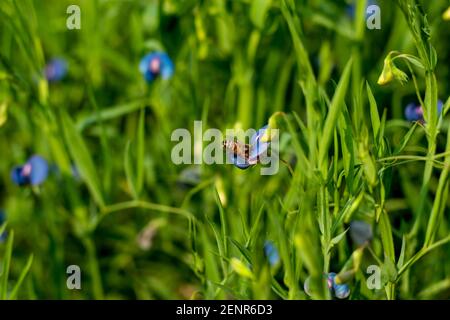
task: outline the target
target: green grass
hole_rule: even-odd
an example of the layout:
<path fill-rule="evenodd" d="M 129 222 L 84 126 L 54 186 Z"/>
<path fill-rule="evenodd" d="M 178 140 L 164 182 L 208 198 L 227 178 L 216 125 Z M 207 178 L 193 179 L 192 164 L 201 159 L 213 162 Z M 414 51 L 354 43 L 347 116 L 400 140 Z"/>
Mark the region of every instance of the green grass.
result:
<path fill-rule="evenodd" d="M 450 162 L 449 79 L 450 66 L 449 23 L 441 18 L 450 3 L 441 1 L 390 0 L 380 0 L 382 30 L 366 29 L 365 0 L 357 1 L 353 20 L 346 13 L 347 1 L 241 0 L 182 1 L 6 0 L 0 2 L 0 208 L 7 214 L 6 239 L 0 243 L 0 299 L 331 299 L 324 275 L 334 271 L 351 289 L 350 299 L 446 299 L 450 298 L 449 171 Z M 280 171 L 274 176 L 262 176 L 258 166 L 242 171 L 231 165 L 176 165 L 171 162 L 172 130 L 184 127 L 193 133 L 195 120 L 203 120 L 203 128 L 260 128 L 270 121 L 280 132 Z M 10 169 L 34 154 L 42 155 L 56 168 L 41 187 L 17 187 L 10 179 Z M 141 57 L 153 50 L 166 51 L 175 63 L 175 75 L 169 80 L 146 84 L 138 68 Z M 68 75 L 59 83 L 48 83 L 41 73 L 47 60 L 60 55 L 69 62 Z M 357 247 L 348 233 L 350 221 L 363 220 L 373 225 L 373 238 L 367 246 Z M 382 87 L 376 83 L 383 71 L 385 57 L 410 78 L 404 85 L 394 79 Z M 423 100 L 425 124 L 405 121 L 402 111 L 408 103 Z M 66 30 L 66 7 L 73 3 L 81 7 L 81 30 Z M 77 264 L 82 270 L 81 290 L 67 290 L 67 266 Z M 368 265 L 381 267 L 381 290 L 371 290 L 366 286 Z M 274 241 L 281 263 L 270 267 L 262 250 L 266 240 Z M 151 249 L 142 249 L 138 244 L 144 228 L 151 228 Z M 200 176 L 193 184 L 182 181 L 187 171 Z M 437 99 L 444 101 L 443 114 L 436 113 Z M 312 297 L 304 292 L 304 283 L 309 277 Z M 75 165 L 82 179 L 74 178 L 71 166 Z"/>

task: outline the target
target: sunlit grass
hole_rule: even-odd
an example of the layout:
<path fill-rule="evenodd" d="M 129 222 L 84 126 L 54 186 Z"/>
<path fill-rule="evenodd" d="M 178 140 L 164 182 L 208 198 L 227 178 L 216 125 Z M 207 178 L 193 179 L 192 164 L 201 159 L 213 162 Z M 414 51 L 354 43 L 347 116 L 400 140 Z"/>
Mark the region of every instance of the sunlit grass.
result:
<path fill-rule="evenodd" d="M 347 16 L 347 1 L 295 1 L 291 0 L 181 1 L 71 1 L 5 0 L 0 3 L 0 206 L 5 213 L 7 223 L 0 227 L 0 299 L 104 299 L 336 299 L 337 289 L 329 290 L 326 280 L 330 272 L 336 273 L 337 285 L 348 285 L 350 299 L 428 299 L 449 297 L 449 170 L 450 162 L 449 97 L 448 23 L 441 18 L 447 4 L 436 1 L 423 1 L 423 8 L 416 7 L 413 0 L 381 1 L 382 30 L 366 29 L 366 1 L 357 1 L 354 17 Z M 203 128 L 260 128 L 267 124 L 280 130 L 280 170 L 273 176 L 260 175 L 259 165 L 242 171 L 232 165 L 175 165 L 171 160 L 171 131 L 181 127 L 193 132 L 195 120 L 202 120 Z M 10 179 L 10 170 L 35 154 L 45 157 L 50 164 L 50 176 L 41 185 L 18 187 Z M 138 67 L 142 57 L 152 51 L 167 52 L 175 65 L 172 78 L 146 82 Z M 68 63 L 67 75 L 60 81 L 48 82 L 42 71 L 52 57 L 63 57 Z M 82 29 L 66 30 L 67 5 L 76 4 L 81 7 Z M 75 264 L 82 269 L 82 290 L 67 290 L 67 266 Z M 412 101 L 423 105 L 424 121 L 412 123 L 404 119 L 404 107 Z M 350 228 L 352 221 L 366 221 L 374 235 L 360 244 Z M 369 289 L 367 268 L 373 264 L 381 268 L 380 289 Z M 278 255 L 269 259 L 265 246 L 270 243 Z M 438 98 L 445 102 L 440 115 L 436 107 Z"/>

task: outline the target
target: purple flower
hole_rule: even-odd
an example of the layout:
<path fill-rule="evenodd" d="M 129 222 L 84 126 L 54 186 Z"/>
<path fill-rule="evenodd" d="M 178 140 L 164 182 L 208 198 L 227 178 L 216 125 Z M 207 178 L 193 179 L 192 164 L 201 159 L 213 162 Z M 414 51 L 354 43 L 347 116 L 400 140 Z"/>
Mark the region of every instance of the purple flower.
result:
<path fill-rule="evenodd" d="M 263 156 L 265 155 L 267 150 L 270 145 L 270 142 L 262 142 L 261 139 L 264 135 L 268 127 L 267 125 L 260 129 L 251 137 L 249 145 L 243 145 L 238 142 L 238 149 L 247 149 L 247 152 L 233 152 L 236 148 L 232 147 L 236 144 L 228 141 L 224 141 L 224 146 L 227 151 L 227 155 L 235 166 L 241 169 L 245 169 L 258 163 Z"/>
<path fill-rule="evenodd" d="M 269 241 L 267 240 L 264 245 L 264 252 L 267 259 L 269 263 L 272 267 L 277 265 L 279 263 L 280 259 L 280 257 L 277 249 L 272 241 Z"/>
<path fill-rule="evenodd" d="M 50 60 L 48 64 L 46 66 L 44 71 L 46 79 L 50 82 L 56 82 L 62 80 L 65 76 L 67 72 L 67 68 L 68 68 L 66 60 L 65 60 L 61 58 L 55 58 L 51 60 Z"/>
<path fill-rule="evenodd" d="M 150 83 L 154 80 L 159 76 L 163 79 L 168 79 L 173 75 L 174 71 L 174 65 L 171 59 L 166 53 L 162 52 L 154 52 L 146 55 L 142 58 L 139 65 L 139 69 L 142 74 L 147 82 Z"/>
<path fill-rule="evenodd" d="M 411 103 L 406 106 L 404 113 L 405 113 L 405 118 L 409 121 L 418 121 L 423 122 L 424 120 L 423 114 L 424 114 L 423 108 L 421 105 L 417 105 L 413 103 Z M 442 111 L 443 107 L 443 102 L 440 100 L 438 100 L 437 109 L 439 115 Z"/>
<path fill-rule="evenodd" d="M 20 186 L 31 185 L 33 186 L 42 184 L 46 179 L 48 175 L 49 168 L 46 160 L 40 156 L 34 155 L 23 165 L 14 167 L 11 172 L 11 178 L 13 182 Z"/>

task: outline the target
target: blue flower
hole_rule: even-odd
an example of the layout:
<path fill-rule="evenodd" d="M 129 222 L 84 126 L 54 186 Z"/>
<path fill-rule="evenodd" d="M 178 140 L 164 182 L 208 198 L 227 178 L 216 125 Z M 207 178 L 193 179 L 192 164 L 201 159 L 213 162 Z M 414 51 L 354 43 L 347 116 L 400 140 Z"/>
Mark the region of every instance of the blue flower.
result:
<path fill-rule="evenodd" d="M 152 82 L 154 80 L 159 76 L 163 79 L 168 79 L 173 75 L 174 71 L 174 65 L 170 57 L 166 53 L 162 52 L 154 52 L 146 55 L 142 58 L 139 65 L 139 69 L 148 83 Z"/>
<path fill-rule="evenodd" d="M 65 76 L 67 72 L 68 66 L 66 60 L 65 60 L 61 58 L 55 58 L 51 60 L 50 60 L 48 64 L 46 66 L 44 71 L 46 79 L 50 82 L 56 82 L 62 80 Z"/>
<path fill-rule="evenodd" d="M 327 286 L 331 293 L 333 297 L 335 297 L 339 299 L 343 299 L 347 298 L 350 294 L 350 287 L 346 284 L 336 284 L 335 279 L 337 275 L 333 272 L 331 272 L 326 275 Z M 305 280 L 304 285 L 304 289 L 305 293 L 309 296 L 312 296 L 312 292 L 310 286 L 311 276 L 310 276 Z"/>
<path fill-rule="evenodd" d="M 0 209 L 0 228 L 6 221 L 6 216 L 3 210 Z M 5 240 L 7 235 L 6 232 L 2 232 L 4 233 L 0 233 L 0 243 L 4 241 Z"/>
<path fill-rule="evenodd" d="M 337 274 L 332 272 L 328 274 L 327 279 L 327 283 L 328 287 L 336 298 L 340 299 L 344 299 L 348 297 L 350 294 L 350 289 L 348 285 L 346 284 L 336 284 L 335 279 L 336 275 Z"/>
<path fill-rule="evenodd" d="M 356 6 L 353 2 L 352 4 L 347 5 L 346 10 L 346 14 L 352 19 L 356 18 L 355 17 L 355 14 Z M 379 5 L 377 0 L 370 0 L 367 2 L 366 11 L 366 19 L 367 19 L 369 15 L 367 12 L 367 8 L 372 5 Z M 355 0 L 357 1 L 359 0 Z"/>
<path fill-rule="evenodd" d="M 424 114 L 423 108 L 421 105 L 417 105 L 413 103 L 411 103 L 406 106 L 404 113 L 405 117 L 408 121 L 418 121 L 423 122 L 424 120 L 423 114 Z M 438 114 L 441 114 L 443 107 L 443 102 L 440 100 L 438 100 L 437 108 L 438 112 Z"/>
<path fill-rule="evenodd" d="M 269 263 L 272 267 L 277 265 L 279 263 L 280 259 L 280 257 L 277 249 L 272 241 L 266 241 L 264 245 L 264 252 L 267 259 Z"/>
<path fill-rule="evenodd" d="M 270 145 L 270 142 L 265 142 L 261 141 L 261 139 L 267 131 L 268 127 L 267 125 L 260 129 L 252 136 L 250 140 L 248 156 L 245 157 L 237 153 L 227 152 L 228 157 L 230 158 L 232 163 L 237 167 L 241 169 L 245 169 L 258 163 L 265 154 L 267 150 Z M 226 140 L 224 143 L 225 148 L 228 149 Z"/>
<path fill-rule="evenodd" d="M 364 221 L 359 221 L 355 220 L 350 223 L 350 236 L 352 240 L 356 245 L 360 246 L 365 244 L 371 240 L 373 235 L 372 226 Z"/>
<path fill-rule="evenodd" d="M 40 156 L 34 155 L 23 165 L 14 167 L 11 172 L 11 180 L 20 186 L 31 185 L 33 186 L 42 184 L 46 179 L 48 175 L 49 169 L 48 164 L 46 160 Z"/>
<path fill-rule="evenodd" d="M 350 294 L 350 289 L 348 285 L 346 284 L 335 284 L 333 287 L 334 295 L 336 298 L 341 299 L 346 299 Z"/>

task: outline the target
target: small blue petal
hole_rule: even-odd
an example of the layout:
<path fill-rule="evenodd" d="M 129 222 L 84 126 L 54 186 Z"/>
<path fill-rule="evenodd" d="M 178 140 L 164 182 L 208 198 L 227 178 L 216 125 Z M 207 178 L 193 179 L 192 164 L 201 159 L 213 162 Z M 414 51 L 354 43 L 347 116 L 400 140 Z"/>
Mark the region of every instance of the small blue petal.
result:
<path fill-rule="evenodd" d="M 259 141 L 259 140 L 265 133 L 267 131 L 268 125 L 266 125 L 260 129 L 252 136 L 250 140 L 250 144 L 252 145 Z"/>
<path fill-rule="evenodd" d="M 140 62 L 139 66 L 139 70 L 143 75 L 148 69 L 148 65 L 149 67 L 150 62 L 155 56 L 155 54 L 151 53 L 153 54 L 148 54 L 143 57 Z"/>
<path fill-rule="evenodd" d="M 409 121 L 416 121 L 423 120 L 423 112 L 421 111 L 421 107 L 414 104 L 415 103 L 411 103 L 407 105 L 405 109 L 405 118 Z"/>
<path fill-rule="evenodd" d="M 23 186 L 29 183 L 29 177 L 25 176 L 22 175 L 23 166 L 15 166 L 11 171 L 11 180 L 15 183 L 20 186 Z"/>
<path fill-rule="evenodd" d="M 49 169 L 47 161 L 41 157 L 37 155 L 35 155 L 30 158 L 27 163 L 31 165 L 30 184 L 33 185 L 38 185 L 45 181 L 48 175 L 48 171 Z"/>
<path fill-rule="evenodd" d="M 350 236 L 352 240 L 355 244 L 359 246 L 364 244 L 371 240 L 373 235 L 372 226 L 369 224 L 363 221 L 352 221 L 350 224 Z"/>
<path fill-rule="evenodd" d="M 267 150 L 270 145 L 270 142 L 262 142 L 260 141 L 261 137 L 263 137 L 267 130 L 268 126 L 267 125 L 260 129 L 251 137 L 250 142 L 251 147 L 252 145 L 251 151 L 249 157 L 249 162 L 252 163 L 256 163 L 261 156 L 264 156 Z"/>
<path fill-rule="evenodd" d="M 227 155 L 227 156 L 233 164 L 237 167 L 241 169 L 246 169 L 251 166 L 248 161 L 241 157 L 236 155 L 232 156 L 231 155 Z"/>
<path fill-rule="evenodd" d="M 66 74 L 68 69 L 66 60 L 65 60 L 61 58 L 57 58 L 50 60 L 50 62 L 46 65 L 45 70 L 45 75 L 47 80 L 51 82 L 54 82 L 62 80 Z"/>
<path fill-rule="evenodd" d="M 443 106 L 443 102 L 440 100 L 438 100 L 438 104 L 437 106 L 439 116 L 442 112 Z"/>
<path fill-rule="evenodd" d="M 162 54 L 161 57 L 161 63 L 162 61 L 161 70 L 161 77 L 164 79 L 166 79 L 171 78 L 174 72 L 174 65 L 172 61 L 167 54 Z"/>
<path fill-rule="evenodd" d="M 350 294 L 350 289 L 348 285 L 346 284 L 335 284 L 333 287 L 335 297 L 339 299 L 346 299 Z"/>
<path fill-rule="evenodd" d="M 270 265 L 273 266 L 277 265 L 279 263 L 280 259 L 279 254 L 276 247 L 275 247 L 274 243 L 270 241 L 266 241 L 264 247 L 264 249 L 265 255 L 268 260 Z"/>
<path fill-rule="evenodd" d="M 409 121 L 422 121 L 424 120 L 423 115 L 423 110 L 422 106 L 414 104 L 415 103 L 411 103 L 406 106 L 404 113 L 405 111 L 405 118 Z M 437 110 L 439 115 L 441 114 L 443 107 L 443 102 L 439 99 L 437 105 Z"/>
<path fill-rule="evenodd" d="M 159 76 L 163 79 L 168 79 L 173 75 L 174 71 L 174 65 L 171 59 L 166 53 L 162 52 L 154 52 L 146 55 L 142 58 L 139 65 L 139 69 L 148 83 L 152 82 L 154 80 Z M 152 69 L 152 63 L 155 62 L 153 70 Z"/>
<path fill-rule="evenodd" d="M 352 19 L 356 18 L 355 17 L 355 12 L 356 8 L 355 4 L 348 4 L 346 8 L 346 15 Z M 366 11 L 366 19 L 369 15 L 367 12 L 367 8 L 372 5 L 379 5 L 377 0 L 370 0 L 367 2 Z"/>
<path fill-rule="evenodd" d="M 332 272 L 330 272 L 327 277 L 327 285 L 329 289 L 332 289 L 335 283 L 334 280 L 335 282 L 336 273 Z"/>

